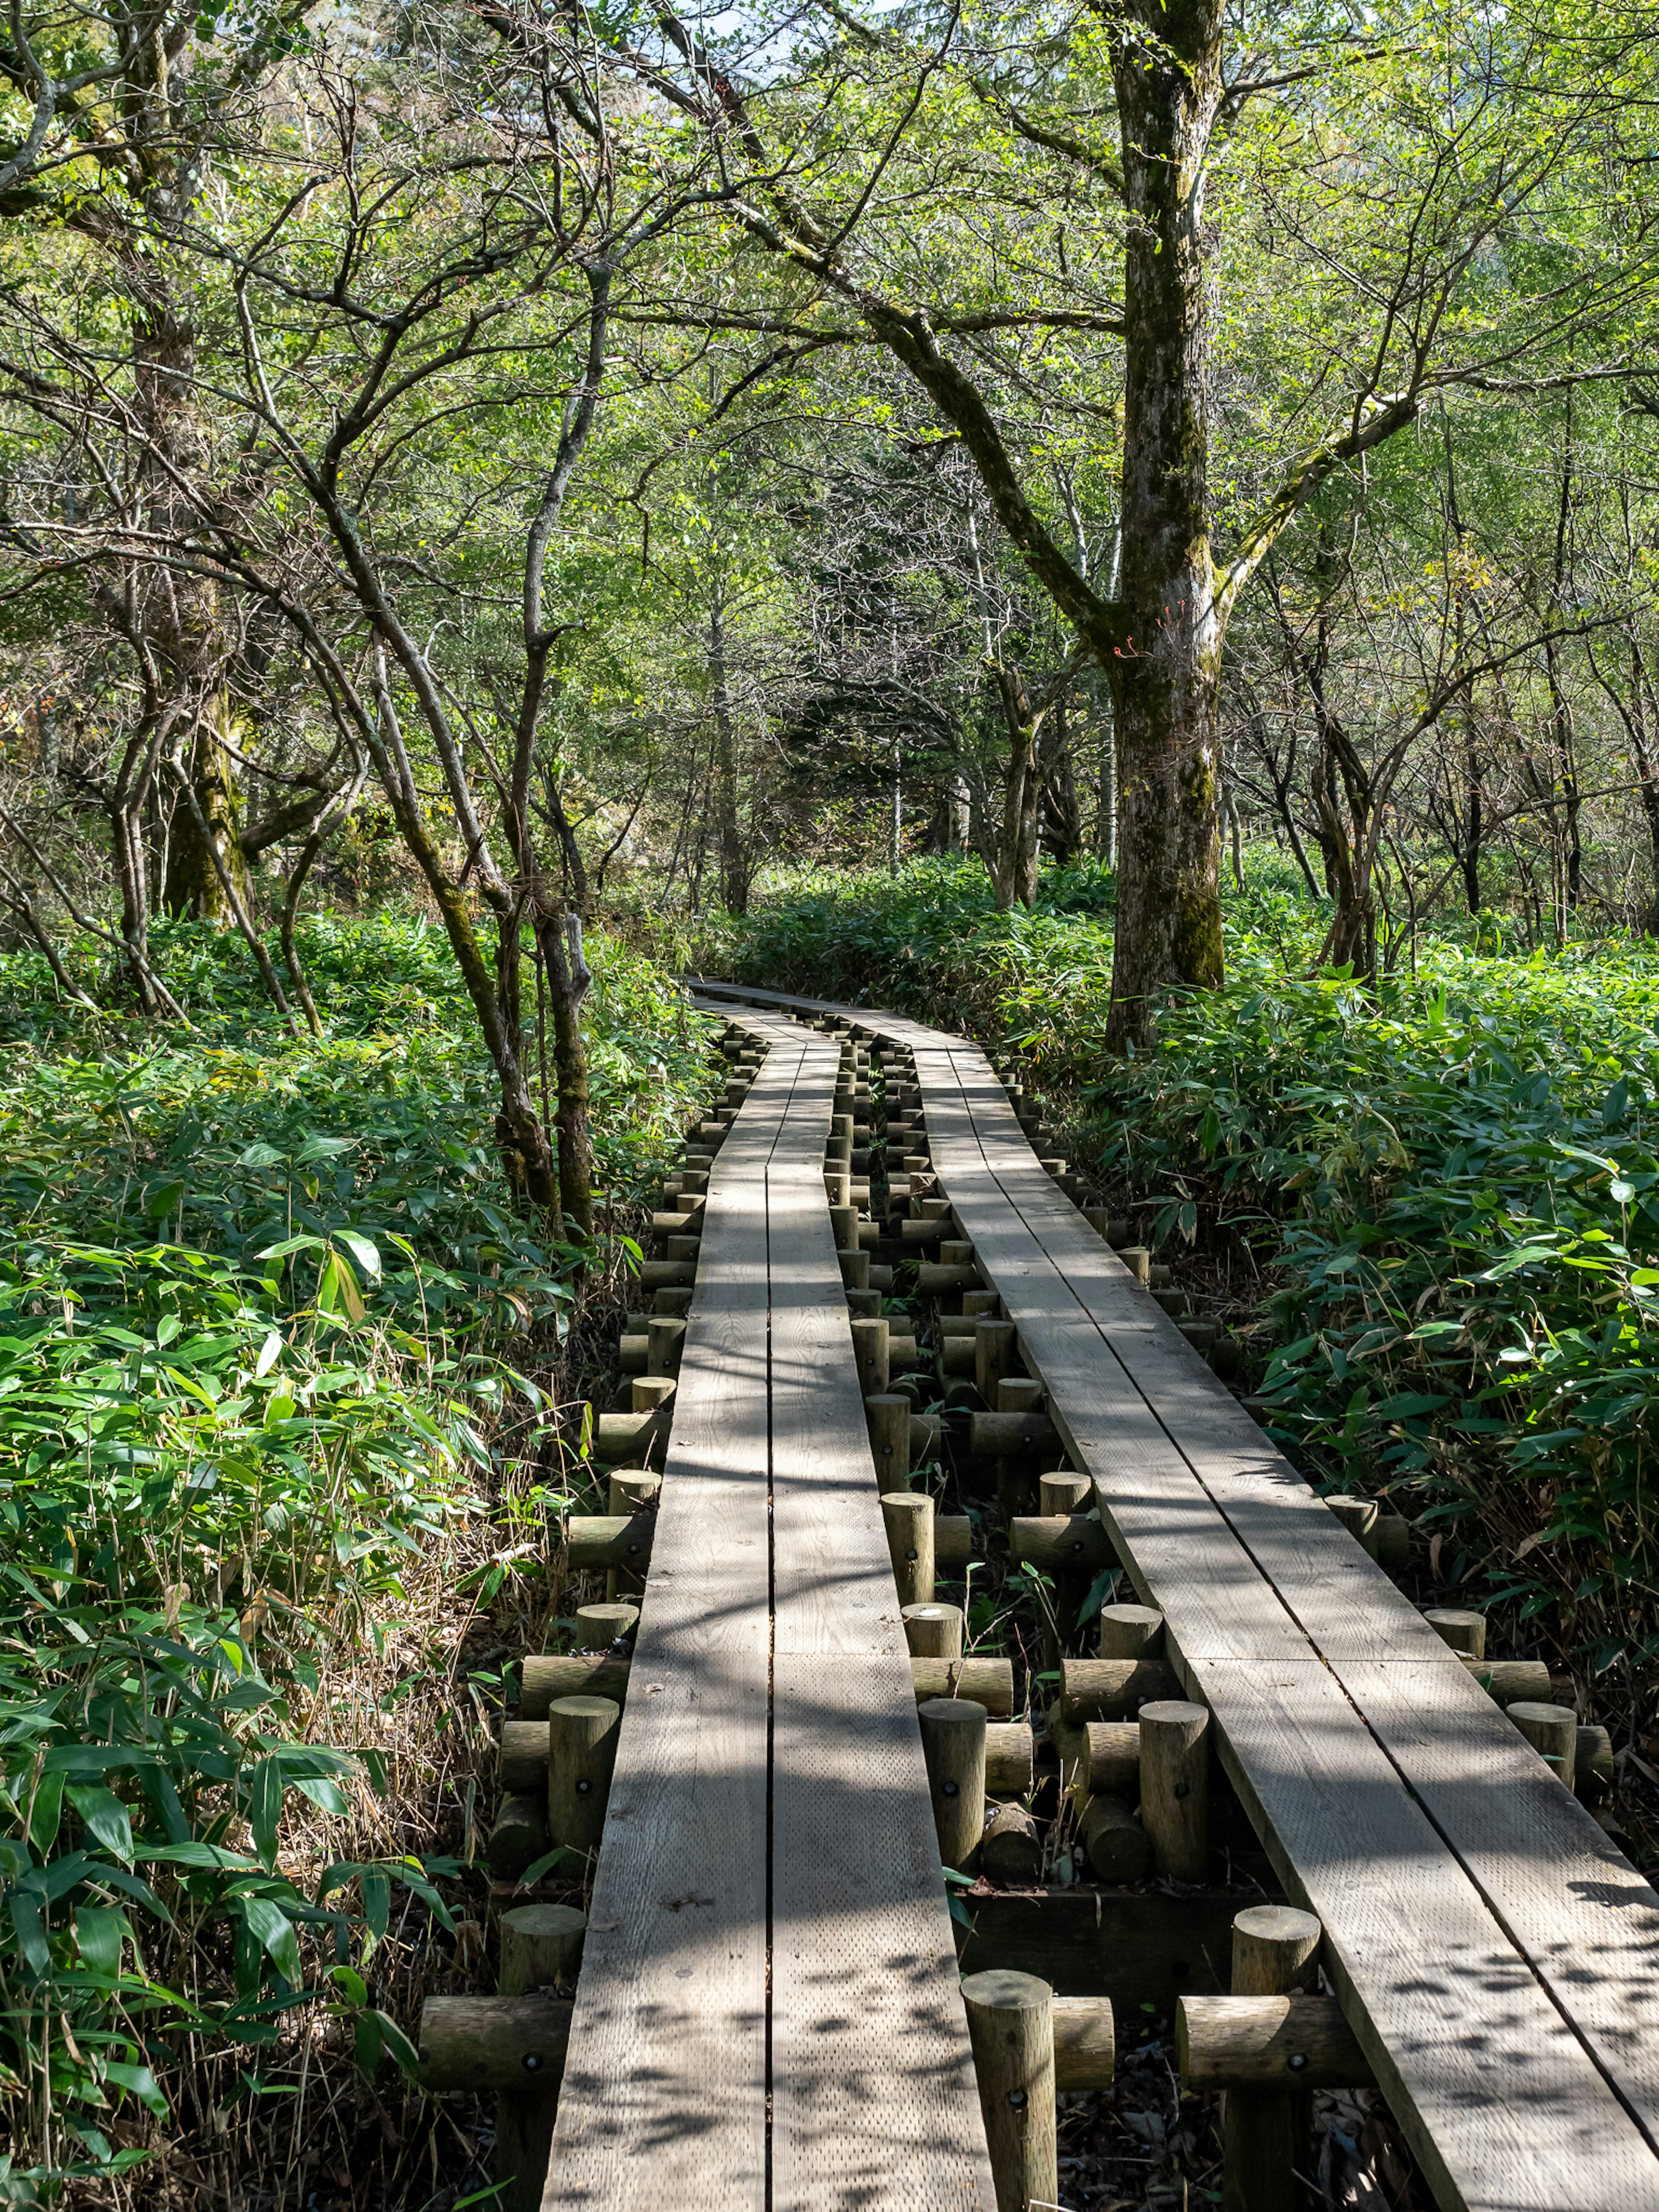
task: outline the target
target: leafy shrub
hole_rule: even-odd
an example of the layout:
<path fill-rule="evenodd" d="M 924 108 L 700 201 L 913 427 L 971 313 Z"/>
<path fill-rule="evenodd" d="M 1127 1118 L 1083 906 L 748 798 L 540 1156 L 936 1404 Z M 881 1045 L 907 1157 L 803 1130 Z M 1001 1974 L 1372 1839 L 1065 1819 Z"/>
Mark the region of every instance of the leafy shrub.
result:
<path fill-rule="evenodd" d="M 501 1494 L 504 1415 L 535 1442 L 551 1411 L 528 1369 L 556 1347 L 572 1305 L 569 1255 L 515 1211 L 492 1146 L 493 1087 L 441 935 L 399 916 L 306 924 L 303 945 L 325 1034 L 295 1041 L 275 1018 L 237 941 L 179 925 L 157 938 L 193 1034 L 58 1003 L 45 964 L 15 954 L 0 964 L 14 1040 L 0 1078 L 0 2091 L 23 2162 L 0 2182 L 14 2196 L 143 2156 L 122 2107 L 166 2112 L 168 2078 L 185 2049 L 271 2045 L 294 2008 L 323 2002 L 346 2023 L 362 2063 L 410 2055 L 371 1969 L 399 1887 L 444 1925 L 446 1859 L 332 1852 L 381 1824 L 364 1816 L 380 1777 L 374 1749 L 339 1722 L 357 1646 L 377 1644 L 437 1559 L 458 1576 L 461 1536 L 499 1510 L 536 1516 L 561 1500 L 557 1485 Z M 600 938 L 588 1013 L 598 1157 L 613 1196 L 629 1201 L 708 1091 L 707 1026 L 650 962 Z M 480 1602 L 501 1584 L 500 1564 L 481 1570 Z"/>

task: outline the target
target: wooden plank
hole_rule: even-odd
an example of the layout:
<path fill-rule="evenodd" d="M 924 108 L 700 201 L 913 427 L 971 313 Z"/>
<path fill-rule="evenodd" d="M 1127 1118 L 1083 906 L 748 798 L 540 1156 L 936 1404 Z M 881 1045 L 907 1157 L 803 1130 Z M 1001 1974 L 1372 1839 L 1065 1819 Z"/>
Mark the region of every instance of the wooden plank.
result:
<path fill-rule="evenodd" d="M 773 2203 L 778 2212 L 839 2212 L 891 2201 L 939 2212 L 994 2212 L 994 2199 L 904 1638 L 822 1175 L 839 1049 L 815 1041 L 806 1058 L 823 1087 L 799 1089 L 767 1173 L 771 1363 L 774 1629 L 772 1793 L 772 1984 Z"/>
<path fill-rule="evenodd" d="M 775 1674 L 774 2030 L 774 2203 L 779 2212 L 853 2212 L 875 2205 L 937 2212 L 993 2212 L 995 2203 L 908 1667 L 898 1658 L 778 1651 Z"/>
<path fill-rule="evenodd" d="M 1091 1314 L 1113 1316 L 1103 1331 L 1134 1384 L 1320 1654 L 1331 1665 L 1380 1746 L 1419 1798 L 1503 1928 L 1554 1998 L 1651 2142 L 1659 2142 L 1659 2002 L 1652 1968 L 1659 1954 L 1659 1899 L 1571 1794 L 1555 1784 L 1511 1725 L 1442 1647 L 1430 1627 L 1260 1433 L 1163 1316 L 1125 1342 L 1126 1320 L 1145 1299 L 1119 1264 L 1113 1278 L 1098 1240 L 1049 1199 L 1039 1239 Z M 1041 1214 L 1044 1194 L 1031 1193 L 1023 1212 Z"/>
<path fill-rule="evenodd" d="M 1495 1920 L 1374 1737 L 1361 1727 L 1330 1671 L 1313 1659 L 1292 1668 L 1248 1672 L 1206 1660 L 1195 1671 L 1216 1717 L 1224 1765 L 1256 1822 L 1289 1897 L 1319 1916 L 1326 1930 L 1325 1956 L 1347 2015 L 1441 2204 L 1550 2212 L 1659 2204 L 1659 2164 L 1609 2084 Z"/>
<path fill-rule="evenodd" d="M 793 1091 L 799 1055 L 769 1054 L 711 1169 L 696 1292 L 688 1323 L 648 1581 L 596 1879 L 543 2205 L 619 2209 L 689 2199 L 728 2212 L 765 2212 L 767 2189 L 767 1877 L 769 1718 L 767 1263 L 764 1173 Z"/>

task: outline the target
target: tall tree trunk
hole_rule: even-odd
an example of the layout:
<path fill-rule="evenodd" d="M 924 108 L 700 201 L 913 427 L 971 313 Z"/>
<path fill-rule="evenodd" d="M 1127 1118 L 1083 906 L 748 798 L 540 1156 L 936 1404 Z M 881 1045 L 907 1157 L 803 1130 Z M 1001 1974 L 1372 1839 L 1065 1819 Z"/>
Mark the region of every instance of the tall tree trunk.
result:
<path fill-rule="evenodd" d="M 1209 326 L 1203 218 L 1203 168 L 1221 86 L 1222 14 L 1217 0 L 1133 0 L 1113 46 L 1128 221 L 1126 255 L 1121 599 L 1130 642 L 1110 658 L 1118 771 L 1120 872 L 1109 1045 L 1117 1048 L 1144 1035 L 1161 999 L 1174 984 L 1218 986 L 1224 978 L 1218 816 L 1221 623 L 1207 535 Z"/>
<path fill-rule="evenodd" d="M 1002 663 L 994 672 L 1008 738 L 1009 754 L 1004 778 L 1003 807 L 991 868 L 995 903 L 1004 911 L 1018 903 L 1030 906 L 1036 897 L 1038 808 L 1042 791 L 1036 763 L 1040 717 L 1033 709 L 1024 684 L 1018 671 Z"/>

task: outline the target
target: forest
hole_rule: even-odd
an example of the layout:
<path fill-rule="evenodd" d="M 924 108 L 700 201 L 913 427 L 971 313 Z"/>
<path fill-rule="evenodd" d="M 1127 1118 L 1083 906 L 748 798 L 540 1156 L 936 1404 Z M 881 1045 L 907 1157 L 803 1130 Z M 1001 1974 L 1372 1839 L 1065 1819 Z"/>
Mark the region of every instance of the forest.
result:
<path fill-rule="evenodd" d="M 720 1020 L 692 1003 L 698 976 L 899 1011 L 1017 1060 L 1092 1204 L 1121 1218 L 1231 1347 L 1233 1383 L 1318 1490 L 1380 1495 L 1413 1526 L 1419 1595 L 1486 1613 L 1505 1651 L 1592 1690 L 1617 1754 L 1612 1832 L 1644 1871 L 1659 1864 L 1659 1545 L 1646 1458 L 1659 1428 L 1659 84 L 1656 17 L 1640 6 L 1275 5 L 1275 0 L 811 0 L 680 16 L 662 1 L 11 1 L 0 46 L 0 2204 L 439 2211 L 493 2200 L 484 2100 L 423 2098 L 414 2034 L 423 1991 L 471 1987 L 487 1942 L 492 1739 L 527 1653 L 583 1649 L 550 1528 L 606 1503 L 593 1437 L 677 1146 L 724 1093 Z M 1187 2203 L 1189 2149 L 1152 2176 L 1078 2166 L 1066 2212 Z M 1044 1597 L 1012 1570 L 969 1623 L 987 1647 Z"/>

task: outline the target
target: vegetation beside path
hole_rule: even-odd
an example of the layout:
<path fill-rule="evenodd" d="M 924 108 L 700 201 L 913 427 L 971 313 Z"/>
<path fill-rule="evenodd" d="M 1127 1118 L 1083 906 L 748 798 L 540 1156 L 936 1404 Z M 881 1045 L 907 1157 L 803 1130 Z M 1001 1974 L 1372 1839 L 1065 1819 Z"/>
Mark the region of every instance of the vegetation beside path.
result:
<path fill-rule="evenodd" d="M 272 2190 L 430 2191 L 459 2156 L 440 2111 L 404 2098 L 397 2071 L 422 1988 L 468 1961 L 484 1808 L 472 1778 L 484 1711 L 501 1701 L 502 1665 L 556 1610 L 541 1574 L 544 1522 L 565 1498 L 558 1416 L 625 1256 L 631 1209 L 706 1089 L 705 1030 L 670 980 L 609 939 L 594 940 L 589 1014 L 598 1151 L 613 1228 L 578 1301 L 572 1249 L 538 1243 L 501 1173 L 489 1070 L 441 936 L 398 915 L 301 925 L 323 1035 L 297 1041 L 269 1009 L 237 939 L 181 925 L 166 951 L 191 1030 L 63 1002 L 42 960 L 0 958 L 7 1048 L 0 1090 L 0 1805 L 9 1911 L 0 1931 L 0 2096 L 9 2146 L 0 2203 L 134 2184 L 234 2194 L 255 2170 Z"/>

